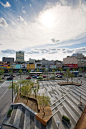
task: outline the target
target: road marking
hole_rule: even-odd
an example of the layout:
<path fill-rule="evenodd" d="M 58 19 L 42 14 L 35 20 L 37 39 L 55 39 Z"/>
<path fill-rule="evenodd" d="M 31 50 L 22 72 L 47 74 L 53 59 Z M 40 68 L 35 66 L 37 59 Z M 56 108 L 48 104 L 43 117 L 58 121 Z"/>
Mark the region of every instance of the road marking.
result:
<path fill-rule="evenodd" d="M 8 90 L 8 88 L 5 93 L 1 96 L 0 101 L 4 95 L 5 95 Z"/>
<path fill-rule="evenodd" d="M 2 87 L 5 82 L 4 82 L 0 85 L 0 89 Z"/>

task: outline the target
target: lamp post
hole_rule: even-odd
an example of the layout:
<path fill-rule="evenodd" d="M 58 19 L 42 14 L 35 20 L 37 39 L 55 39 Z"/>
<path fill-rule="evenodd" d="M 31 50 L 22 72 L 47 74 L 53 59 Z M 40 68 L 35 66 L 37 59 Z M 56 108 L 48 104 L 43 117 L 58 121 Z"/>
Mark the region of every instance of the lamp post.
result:
<path fill-rule="evenodd" d="M 13 109 L 13 66 L 12 68 L 12 111 Z"/>
<path fill-rule="evenodd" d="M 20 96 L 21 94 L 21 71 L 20 73 Z"/>

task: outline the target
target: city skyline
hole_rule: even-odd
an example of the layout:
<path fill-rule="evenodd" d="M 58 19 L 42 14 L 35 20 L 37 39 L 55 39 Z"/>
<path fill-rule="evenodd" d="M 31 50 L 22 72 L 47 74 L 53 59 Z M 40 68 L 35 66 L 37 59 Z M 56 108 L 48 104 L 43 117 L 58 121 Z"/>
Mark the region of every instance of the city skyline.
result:
<path fill-rule="evenodd" d="M 86 17 L 86 1 L 84 0 L 74 0 L 70 2 L 71 1 L 65 0 L 46 0 L 42 1 L 36 0 L 0 0 L 0 52 L 0 60 L 2 60 L 2 57 L 12 57 L 16 58 L 16 51 L 24 51 L 25 53 L 25 61 L 29 61 L 29 58 L 36 59 L 40 59 L 44 58 L 50 60 L 60 60 L 62 61 L 65 57 L 69 55 L 70 56 L 74 53 L 81 53 L 85 55 L 86 57 L 86 23 L 85 25 Z"/>

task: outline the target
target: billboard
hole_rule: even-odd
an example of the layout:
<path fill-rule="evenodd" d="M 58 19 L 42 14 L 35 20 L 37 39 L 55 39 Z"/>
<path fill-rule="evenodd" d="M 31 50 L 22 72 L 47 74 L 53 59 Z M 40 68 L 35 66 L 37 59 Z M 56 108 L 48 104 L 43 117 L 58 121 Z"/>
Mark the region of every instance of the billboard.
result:
<path fill-rule="evenodd" d="M 27 64 L 21 64 L 21 69 L 26 69 L 27 68 Z"/>
<path fill-rule="evenodd" d="M 19 69 L 21 68 L 21 65 L 19 64 L 14 65 L 17 66 L 14 68 Z"/>
<path fill-rule="evenodd" d="M 27 64 L 27 69 L 35 69 L 35 64 Z"/>
<path fill-rule="evenodd" d="M 73 68 L 78 68 L 78 65 L 76 64 L 68 64 L 68 67 Z"/>

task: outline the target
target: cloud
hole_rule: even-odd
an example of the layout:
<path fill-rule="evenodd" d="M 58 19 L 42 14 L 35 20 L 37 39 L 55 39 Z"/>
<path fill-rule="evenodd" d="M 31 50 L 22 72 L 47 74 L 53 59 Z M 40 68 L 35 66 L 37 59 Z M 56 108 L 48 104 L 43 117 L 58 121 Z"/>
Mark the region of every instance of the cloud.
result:
<path fill-rule="evenodd" d="M 19 17 L 20 21 L 24 21 L 24 18 L 20 16 Z"/>
<path fill-rule="evenodd" d="M 1 5 L 5 7 L 11 7 L 10 3 L 8 2 L 5 3 L 7 4 L 3 4 L 1 1 L 0 3 Z"/>
<path fill-rule="evenodd" d="M 86 54 L 86 47 L 80 47 L 82 48 L 77 48 L 75 51 L 75 53 L 81 53 Z"/>
<path fill-rule="evenodd" d="M 0 20 L 0 26 L 2 26 L 7 27 L 8 25 L 5 19 L 1 17 Z"/>
<path fill-rule="evenodd" d="M 55 43 L 55 39 L 51 39 L 53 43 L 54 41 Z"/>
<path fill-rule="evenodd" d="M 52 40 L 52 42 L 56 43 L 60 41 L 61 40 L 55 40 L 54 38 L 50 40 Z"/>
<path fill-rule="evenodd" d="M 31 7 L 30 9 L 30 3 L 27 4 L 27 6 L 23 4 L 24 8 L 23 8 L 21 4 L 22 10 L 22 12 L 20 8 L 17 8 L 20 10 L 17 12 L 9 12 L 11 11 L 6 12 L 5 8 L 3 13 L 5 17 L 1 18 L 0 19 L 0 26 L 4 26 L 8 25 L 7 22 L 9 23 L 9 21 L 9 20 L 15 22 L 10 24 L 9 25 L 9 28 L 0 27 L 0 42 L 2 43 L 2 47 L 1 45 L 0 50 L 4 50 L 4 48 L 11 50 L 15 49 L 16 50 L 18 51 L 19 49 L 22 50 L 29 48 L 40 46 L 42 49 L 36 50 L 31 50 L 27 52 L 30 53 L 31 53 L 33 57 L 40 57 L 44 56 L 50 59 L 59 58 L 59 59 L 69 54 L 69 55 L 74 51 L 72 51 L 68 48 L 73 48 L 73 45 L 82 46 L 83 43 L 86 42 L 86 5 L 84 4 L 83 4 L 80 6 L 75 7 L 73 6 L 68 6 L 70 5 L 68 1 L 66 0 L 66 2 L 61 0 L 61 2 L 60 3 L 56 2 L 56 3 L 53 2 L 46 5 L 46 8 L 41 5 L 41 3 L 37 2 L 37 8 L 39 5 L 40 11 L 36 9 L 34 4 L 34 9 Z M 68 49 L 63 50 L 59 48 L 65 48 L 67 47 Z M 47 23 L 47 19 L 52 19 L 48 22 Z M 26 12 L 29 12 L 26 14 L 22 14 Z M 49 55 L 52 53 L 52 56 Z M 18 18 L 19 20 L 15 20 Z M 85 51 L 83 50 L 82 50 L 83 52 Z M 41 8 L 42 6 L 42 10 Z M 65 55 L 64 53 L 65 51 Z"/>
<path fill-rule="evenodd" d="M 17 52 L 14 50 L 6 49 L 8 50 L 3 50 L 0 52 L 7 54 L 13 54 Z"/>
<path fill-rule="evenodd" d="M 24 10 L 21 11 L 25 14 L 26 14 L 26 11 Z"/>

